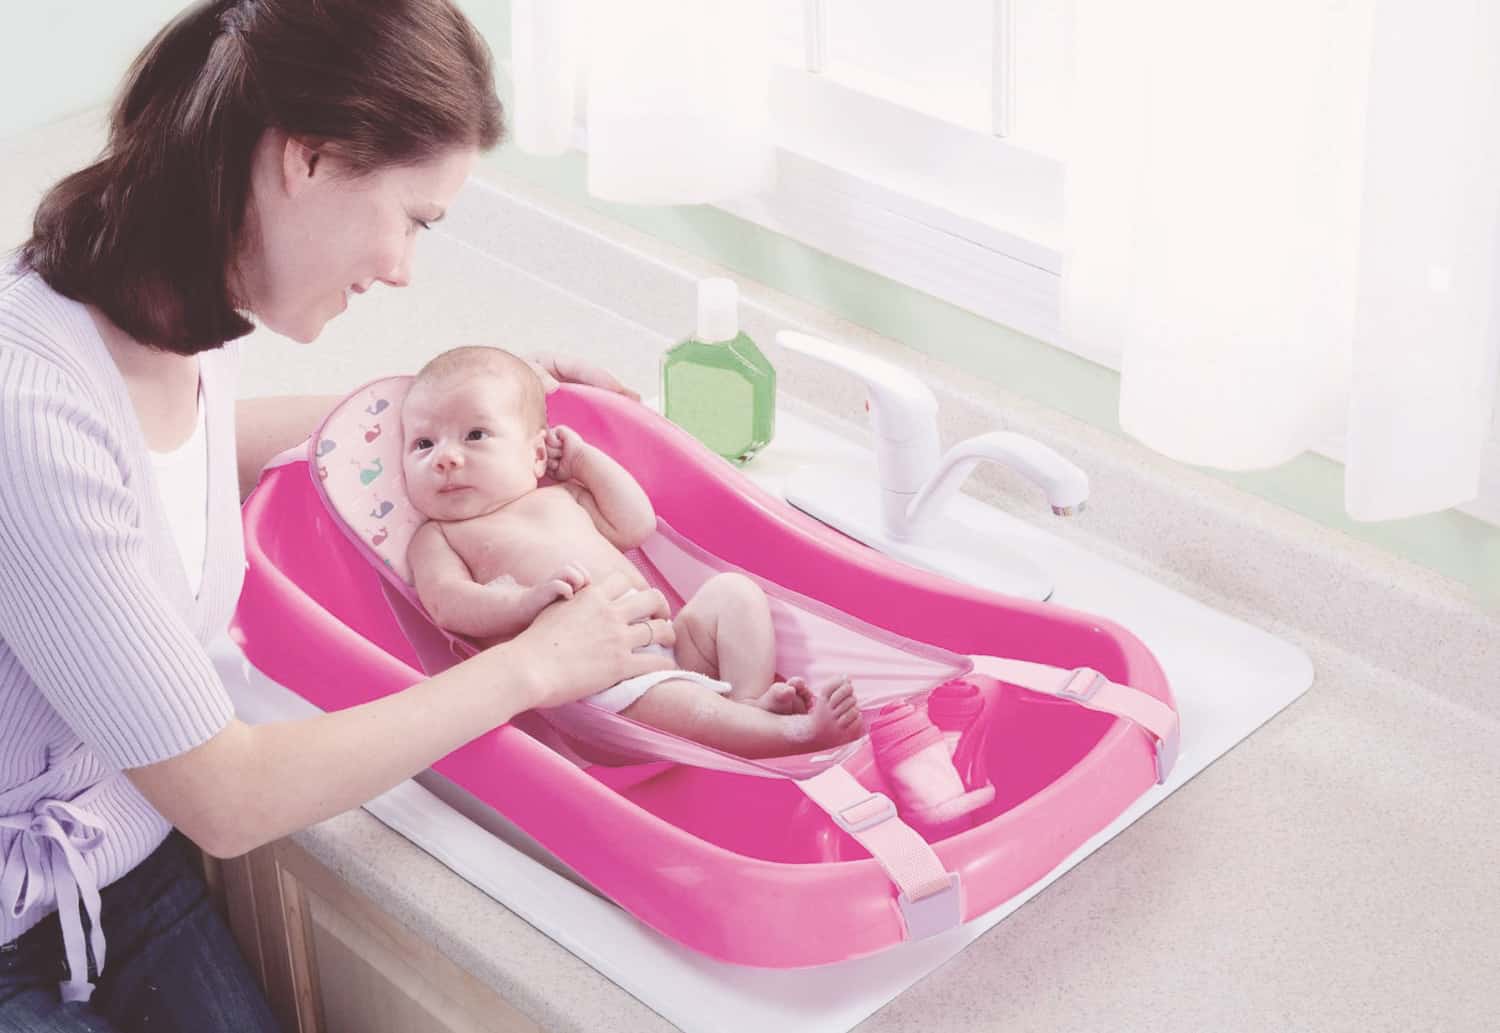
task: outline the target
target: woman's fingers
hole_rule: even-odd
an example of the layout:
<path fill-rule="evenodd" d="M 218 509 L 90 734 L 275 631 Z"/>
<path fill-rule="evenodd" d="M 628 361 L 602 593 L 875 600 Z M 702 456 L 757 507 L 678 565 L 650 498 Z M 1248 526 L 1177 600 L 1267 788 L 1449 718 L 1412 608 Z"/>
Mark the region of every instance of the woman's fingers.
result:
<path fill-rule="evenodd" d="M 619 571 L 612 571 L 597 583 L 605 598 L 612 601 L 617 600 L 631 591 L 633 587 L 630 581 L 625 574 Z"/>
<path fill-rule="evenodd" d="M 627 622 L 637 622 L 652 619 L 670 617 L 669 607 L 663 594 L 657 589 L 649 589 L 615 600 L 615 605 L 621 618 Z"/>
<path fill-rule="evenodd" d="M 579 383 L 600 388 L 621 394 L 636 401 L 641 400 L 638 393 L 626 387 L 614 376 L 607 371 L 575 357 L 542 352 L 531 355 L 528 360 L 543 374 L 544 389 L 549 393 L 556 388 L 558 381 Z"/>
<path fill-rule="evenodd" d="M 625 678 L 656 671 L 674 670 L 678 666 L 673 655 L 644 650 L 631 653 L 625 664 Z"/>
<path fill-rule="evenodd" d="M 646 645 L 654 644 L 660 646 L 671 648 L 675 646 L 675 629 L 669 620 L 661 619 L 657 619 L 646 622 L 641 622 L 637 625 L 632 625 L 630 634 L 635 635 L 640 633 L 634 629 L 638 626 L 649 626 L 651 630 L 651 636 Z M 639 648 L 646 648 L 645 644 Z"/>
<path fill-rule="evenodd" d="M 558 381 L 553 374 L 550 356 L 533 355 L 525 359 L 532 367 L 537 374 L 543 385 L 544 393 L 550 394 L 559 386 Z"/>

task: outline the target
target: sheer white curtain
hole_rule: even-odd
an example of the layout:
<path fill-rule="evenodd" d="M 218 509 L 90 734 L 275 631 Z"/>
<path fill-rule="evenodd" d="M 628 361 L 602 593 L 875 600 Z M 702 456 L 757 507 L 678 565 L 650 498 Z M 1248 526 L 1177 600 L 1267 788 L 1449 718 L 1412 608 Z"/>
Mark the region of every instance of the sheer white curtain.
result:
<path fill-rule="evenodd" d="M 594 196 L 615 201 L 664 205 L 714 202 L 761 191 L 772 185 L 776 168 L 769 121 L 770 39 L 767 4 L 755 0 L 512 0 L 512 64 L 515 83 L 516 144 L 532 154 L 559 154 L 569 149 L 575 111 L 584 106 L 588 145 L 588 190 Z"/>
<path fill-rule="evenodd" d="M 1488 0 L 1261 0 L 1249 4 L 1189 0 L 1073 0 L 1072 143 L 1068 156 L 1064 331 L 1083 351 L 1121 354 L 1121 422 L 1127 432 L 1174 459 L 1228 469 L 1267 468 L 1312 448 L 1342 441 L 1346 459 L 1346 508 L 1359 520 L 1391 519 L 1463 504 L 1478 493 L 1481 452 L 1491 426 L 1497 370 L 1500 201 L 1500 5 Z"/>

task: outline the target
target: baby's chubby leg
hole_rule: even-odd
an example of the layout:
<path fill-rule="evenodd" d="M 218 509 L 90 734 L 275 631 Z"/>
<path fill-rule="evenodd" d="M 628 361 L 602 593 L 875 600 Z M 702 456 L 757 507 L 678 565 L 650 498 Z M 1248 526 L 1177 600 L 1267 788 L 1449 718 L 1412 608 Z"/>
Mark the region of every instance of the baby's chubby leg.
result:
<path fill-rule="evenodd" d="M 676 636 L 675 657 L 680 667 L 728 682 L 733 688 L 728 698 L 742 702 L 759 698 L 771 684 L 774 676 L 775 646 L 769 603 L 762 589 L 752 580 L 738 573 L 723 573 L 710 578 L 681 609 L 673 621 Z"/>
<path fill-rule="evenodd" d="M 770 604 L 759 584 L 739 573 L 724 573 L 709 579 L 679 612 L 673 622 L 676 635 L 675 658 L 679 666 L 730 683 L 729 700 L 750 704 L 775 714 L 809 714 L 819 690 L 811 689 L 801 677 L 784 682 L 774 682 L 775 640 Z"/>
<path fill-rule="evenodd" d="M 734 701 L 701 684 L 684 679 L 667 679 L 650 688 L 640 699 L 622 711 L 625 716 L 730 753 L 751 759 L 809 752 L 830 747 L 855 739 L 863 732 L 863 722 L 848 680 L 837 680 L 811 692 L 812 704 L 805 714 L 780 714 Z"/>

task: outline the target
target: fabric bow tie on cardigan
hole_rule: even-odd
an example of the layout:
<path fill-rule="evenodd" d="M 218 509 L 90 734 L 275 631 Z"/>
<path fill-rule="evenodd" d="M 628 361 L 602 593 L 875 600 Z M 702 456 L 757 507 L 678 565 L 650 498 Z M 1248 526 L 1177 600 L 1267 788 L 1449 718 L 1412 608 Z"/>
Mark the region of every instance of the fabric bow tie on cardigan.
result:
<path fill-rule="evenodd" d="M 59 985 L 63 1002 L 87 1002 L 95 988 L 87 979 L 88 970 L 79 905 L 80 896 L 91 923 L 88 938 L 98 973 L 104 971 L 105 941 L 100 924 L 101 898 L 95 875 L 82 856 L 100 845 L 105 834 L 98 816 L 64 801 L 46 798 L 36 803 L 30 813 L 0 816 L 0 828 L 17 829 L 20 834 L 13 839 L 0 866 L 0 905 L 8 909 L 12 917 L 18 918 L 44 898 L 48 873 L 55 889 L 70 977 Z"/>

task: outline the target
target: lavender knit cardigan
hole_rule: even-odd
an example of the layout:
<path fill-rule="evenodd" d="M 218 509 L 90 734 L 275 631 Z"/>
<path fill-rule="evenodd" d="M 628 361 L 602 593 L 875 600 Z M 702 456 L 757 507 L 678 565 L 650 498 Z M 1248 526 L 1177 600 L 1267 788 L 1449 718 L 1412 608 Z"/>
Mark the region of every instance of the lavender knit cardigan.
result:
<path fill-rule="evenodd" d="M 86 310 L 13 262 L 0 266 L 0 945 L 14 940 L 55 910 L 59 911 L 71 972 L 61 991 L 65 1000 L 87 1000 L 91 990 L 80 906 L 90 917 L 89 943 L 97 971 L 104 970 L 106 930 L 99 929 L 98 891 L 135 867 L 161 843 L 171 827 L 121 772 L 183 753 L 216 735 L 234 715 L 231 702 L 204 648 L 226 626 L 241 589 L 244 567 L 235 460 L 234 405 L 239 350 L 234 344 L 200 356 L 209 458 L 207 543 L 200 592 L 193 597 L 155 485 L 148 450 L 124 383 Z"/>

